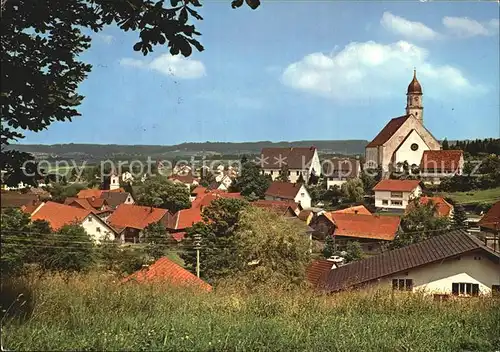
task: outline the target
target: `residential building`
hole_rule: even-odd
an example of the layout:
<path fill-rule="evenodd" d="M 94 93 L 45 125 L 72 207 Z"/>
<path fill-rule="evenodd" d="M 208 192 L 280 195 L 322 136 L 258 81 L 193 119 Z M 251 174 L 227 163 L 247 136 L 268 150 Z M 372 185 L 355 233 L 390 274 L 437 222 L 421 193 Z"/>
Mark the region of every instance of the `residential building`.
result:
<path fill-rule="evenodd" d="M 334 211 L 332 211 L 332 213 L 339 214 L 353 214 L 368 215 L 372 215 L 372 213 L 363 205 L 360 205 L 356 206 L 352 206 L 347 208 Z"/>
<path fill-rule="evenodd" d="M 463 151 L 461 150 L 430 150 L 424 152 L 420 164 L 420 173 L 421 177 L 425 183 L 435 184 L 439 184 L 443 178 L 448 178 L 457 175 L 462 175 L 463 173 L 464 162 Z"/>
<path fill-rule="evenodd" d="M 116 190 L 120 188 L 120 177 L 116 174 L 113 173 L 110 177 L 110 181 L 109 190 L 112 191 Z"/>
<path fill-rule="evenodd" d="M 394 211 L 395 212 L 404 212 L 411 200 L 420 197 L 422 190 L 419 180 L 399 180 L 388 179 L 382 180 L 373 188 L 375 195 L 375 205 L 377 209 Z"/>
<path fill-rule="evenodd" d="M 85 199 L 101 199 L 105 200 L 108 206 L 114 209 L 121 204 L 134 204 L 135 202 L 132 195 L 128 192 L 126 192 L 121 188 L 117 188 L 119 189 L 111 190 L 86 189 L 79 191 L 76 198 Z"/>
<path fill-rule="evenodd" d="M 396 238 L 400 225 L 400 217 L 396 216 L 386 216 L 358 214 L 351 213 L 325 212 L 313 219 L 310 225 L 315 231 L 313 237 L 319 240 L 325 240 L 327 236 L 331 236 L 334 240 L 335 244 L 339 251 L 345 249 L 348 242 L 356 241 L 359 242 L 364 252 L 370 254 L 380 253 L 385 250 L 388 244 Z"/>
<path fill-rule="evenodd" d="M 327 292 L 336 292 L 348 289 L 359 288 L 391 288 L 395 291 L 421 292 L 427 294 L 463 296 L 470 296 L 500 294 L 500 253 L 495 252 L 486 246 L 474 236 L 463 230 L 454 230 L 446 234 L 432 237 L 426 240 L 411 245 L 347 264 L 324 273 L 317 282 L 316 287 Z"/>
<path fill-rule="evenodd" d="M 141 241 L 144 229 L 151 224 L 159 222 L 167 226 L 169 210 L 145 206 L 140 206 L 133 204 L 120 204 L 107 220 L 107 223 L 117 231 L 121 242 L 131 242 L 136 243 Z"/>
<path fill-rule="evenodd" d="M 187 186 L 189 190 L 190 190 L 192 186 L 198 186 L 200 181 L 199 178 L 193 176 L 193 175 L 189 173 L 185 175 L 180 175 L 176 174 L 169 176 L 168 179 L 175 183 L 181 183 Z"/>
<path fill-rule="evenodd" d="M 192 207 L 192 208 L 180 210 L 172 216 L 169 216 L 166 225 L 166 227 L 171 236 L 175 241 L 179 242 L 183 240 L 185 236 L 187 230 L 197 223 L 203 221 L 200 207 Z"/>
<path fill-rule="evenodd" d="M 83 198 L 69 197 L 65 199 L 64 204 L 67 205 L 77 207 L 83 209 L 89 210 L 100 217 L 101 219 L 106 220 L 113 211 L 114 209 L 109 206 L 105 199 L 92 197 L 90 198 Z"/>
<path fill-rule="evenodd" d="M 414 76 L 407 89 L 407 98 L 406 113 L 402 116 L 390 120 L 389 122 L 373 140 L 366 146 L 365 153 L 365 157 L 366 161 L 365 168 L 372 168 L 381 167 L 385 178 L 395 169 L 397 164 L 406 162 L 413 168 L 419 165 L 425 150 L 440 150 L 441 146 L 437 139 L 424 127 L 423 112 L 424 111 L 422 99 L 423 95 L 422 88 L 416 77 L 416 72 L 414 72 Z"/>
<path fill-rule="evenodd" d="M 419 203 L 422 205 L 432 204 L 436 208 L 435 212 L 435 216 L 440 217 L 446 217 L 451 220 L 453 216 L 454 207 L 443 198 L 441 197 L 435 197 L 421 196 L 419 199 Z M 406 210 L 408 213 L 413 207 L 413 205 L 410 203 Z"/>
<path fill-rule="evenodd" d="M 165 282 L 174 286 L 185 287 L 192 287 L 200 289 L 207 292 L 212 290 L 211 286 L 193 274 L 167 258 L 165 257 L 159 259 L 154 263 L 148 267 L 138 271 L 125 278 L 122 282 L 135 282 L 140 283 Z"/>
<path fill-rule="evenodd" d="M 20 209 L 24 206 L 37 206 L 42 203 L 39 196 L 37 194 L 27 193 L 20 193 L 12 191 L 3 192 L 3 190 L 0 194 L 0 200 L 1 208 L 15 208 Z"/>
<path fill-rule="evenodd" d="M 359 178 L 362 172 L 361 168 L 361 164 L 358 159 L 350 158 L 331 158 L 333 159 L 324 160 L 322 166 L 322 175 L 326 178 L 327 182 L 327 190 L 335 186 L 341 187 L 345 183 L 351 179 Z"/>
<path fill-rule="evenodd" d="M 306 272 L 306 277 L 307 281 L 315 287 L 318 285 L 318 281 L 325 275 L 329 273 L 332 270 L 338 267 L 338 266 L 333 260 L 329 259 L 323 259 L 319 260 L 315 260 L 307 267 Z"/>
<path fill-rule="evenodd" d="M 265 200 L 280 200 L 284 201 L 288 200 L 292 200 L 296 203 L 300 204 L 303 209 L 311 208 L 311 198 L 307 190 L 303 184 L 273 181 L 265 193 Z"/>
<path fill-rule="evenodd" d="M 481 219 L 478 223 L 480 230 L 485 233 L 484 240 L 485 244 L 489 247 L 495 251 L 500 252 L 500 201 L 496 201 L 488 211 Z"/>
<path fill-rule="evenodd" d="M 300 180 L 301 176 L 306 183 L 308 181 L 311 175 L 319 176 L 321 172 L 321 165 L 316 147 L 313 146 L 309 147 L 272 148 L 263 148 L 261 154 L 257 160 L 262 169 L 263 174 L 270 175 L 273 181 L 279 177 L 281 171 L 286 167 L 288 171 L 289 182 L 294 183 Z"/>
<path fill-rule="evenodd" d="M 298 215 L 298 217 L 301 221 L 305 222 L 305 224 L 309 226 L 314 217 L 314 212 L 311 210 L 301 210 Z"/>
<path fill-rule="evenodd" d="M 90 210 L 57 203 L 49 201 L 32 213 L 31 218 L 33 221 L 38 220 L 44 220 L 49 223 L 52 230 L 57 231 L 65 225 L 73 224 L 77 224 L 82 226 L 93 241 L 98 243 L 106 239 L 111 241 L 115 240 L 116 231 Z"/>

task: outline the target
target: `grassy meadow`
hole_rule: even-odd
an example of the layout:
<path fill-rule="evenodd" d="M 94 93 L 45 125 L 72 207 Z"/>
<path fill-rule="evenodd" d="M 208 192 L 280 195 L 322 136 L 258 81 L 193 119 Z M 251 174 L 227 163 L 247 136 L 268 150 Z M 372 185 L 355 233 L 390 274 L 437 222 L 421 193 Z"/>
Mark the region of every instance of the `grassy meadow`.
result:
<path fill-rule="evenodd" d="M 443 193 L 442 196 L 451 198 L 456 202 L 461 204 L 480 203 L 488 203 L 492 204 L 500 200 L 500 187 L 490 189 L 482 190 L 478 190 L 463 192 L 455 192 Z"/>
<path fill-rule="evenodd" d="M 159 284 L 154 285 L 122 284 L 115 277 L 102 274 L 88 274 L 68 278 L 56 276 L 19 281 L 14 285 L 19 289 L 30 287 L 7 311 L 20 313 L 15 317 L 7 316 L 2 319 L 2 339 L 4 348 L 17 351 L 46 350 L 114 351 L 118 350 L 211 351 L 479 351 L 500 350 L 500 302 L 489 299 L 465 299 L 443 302 L 434 302 L 418 295 L 391 296 L 388 292 L 352 292 L 330 296 L 318 295 L 305 288 L 286 289 L 268 285 L 248 291 L 237 284 L 220 285 L 212 293 L 201 293 Z M 4 302 L 9 295 L 1 294 Z M 11 293 L 11 297 L 18 297 L 18 293 Z"/>

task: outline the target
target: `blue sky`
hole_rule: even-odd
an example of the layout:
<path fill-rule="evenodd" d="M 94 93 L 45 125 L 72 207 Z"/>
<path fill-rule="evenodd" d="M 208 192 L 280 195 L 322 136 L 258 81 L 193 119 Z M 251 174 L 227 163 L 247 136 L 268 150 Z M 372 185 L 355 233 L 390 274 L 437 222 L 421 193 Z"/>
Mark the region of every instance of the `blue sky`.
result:
<path fill-rule="evenodd" d="M 93 71 L 79 89 L 86 98 L 80 108 L 81 116 L 72 122 L 56 123 L 40 133 L 28 133 L 23 143 L 175 144 L 185 142 L 224 141 L 363 139 L 371 140 L 390 119 L 404 114 L 406 89 L 415 67 L 424 92 L 424 123 L 437 139 L 500 137 L 498 4 L 475 2 L 354 2 L 264 1 L 259 9 L 253 11 L 248 8 L 231 9 L 229 1 L 207 2 L 200 11 L 205 20 L 196 22 L 205 51 L 193 54 L 190 58 L 170 57 L 166 47 L 158 47 L 147 57 L 132 50 L 138 33 L 125 33 L 112 26 L 93 36 L 92 47 L 82 58 L 93 65 Z"/>

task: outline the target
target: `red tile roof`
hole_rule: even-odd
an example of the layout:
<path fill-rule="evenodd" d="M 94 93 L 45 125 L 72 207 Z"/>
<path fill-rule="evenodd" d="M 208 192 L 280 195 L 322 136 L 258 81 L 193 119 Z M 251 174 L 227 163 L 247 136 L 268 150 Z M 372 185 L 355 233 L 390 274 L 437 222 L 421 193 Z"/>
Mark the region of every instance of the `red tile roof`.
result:
<path fill-rule="evenodd" d="M 432 197 L 422 196 L 419 200 L 420 204 L 425 205 L 431 202 L 436 206 L 436 212 L 438 216 L 446 217 L 450 216 L 453 209 L 453 206 L 444 199 L 445 198 L 439 197 Z M 411 205 L 409 205 L 407 209 L 407 211 L 411 209 Z"/>
<path fill-rule="evenodd" d="M 191 193 L 192 194 L 199 195 L 197 194 L 202 194 L 207 192 L 207 188 L 202 186 L 198 186 L 200 185 L 196 186 Z"/>
<path fill-rule="evenodd" d="M 399 228 L 400 222 L 400 217 L 396 216 L 386 216 L 370 215 L 350 214 L 330 212 L 322 214 L 335 225 L 334 234 L 335 236 L 339 236 L 360 238 L 392 241 L 395 237 Z"/>
<path fill-rule="evenodd" d="M 346 214 L 355 214 L 368 215 L 372 215 L 372 213 L 363 205 L 359 205 L 357 206 L 353 206 L 348 208 L 335 211 L 333 211 L 333 213 Z"/>
<path fill-rule="evenodd" d="M 187 184 L 191 184 L 195 181 L 198 181 L 198 178 L 195 177 L 191 174 L 184 175 L 180 175 L 176 174 L 177 175 L 172 175 L 167 178 L 173 181 L 178 181 Z"/>
<path fill-rule="evenodd" d="M 307 281 L 311 283 L 312 285 L 316 286 L 320 278 L 327 275 L 330 271 L 334 265 L 335 262 L 324 259 L 322 260 L 318 260 L 314 261 L 307 267 L 306 272 L 306 277 Z"/>
<path fill-rule="evenodd" d="M 155 223 L 163 219 L 169 212 L 165 209 L 155 208 L 151 207 L 134 205 L 135 204 L 120 204 L 108 219 L 108 223 L 112 226 L 119 229 L 127 228 L 132 228 L 142 230 L 150 224 Z"/>
<path fill-rule="evenodd" d="M 173 239 L 178 242 L 180 242 L 185 238 L 186 232 L 182 231 L 183 232 L 175 232 L 170 234 Z"/>
<path fill-rule="evenodd" d="M 91 214 L 91 211 L 57 203 L 48 201 L 36 212 L 31 217 L 33 221 L 38 220 L 44 220 L 48 222 L 53 230 L 58 231 L 62 226 L 76 222 L 81 223 L 87 216 Z"/>
<path fill-rule="evenodd" d="M 490 209 L 482 218 L 479 222 L 478 225 L 485 228 L 492 230 L 500 230 L 500 201 L 496 201 Z"/>
<path fill-rule="evenodd" d="M 463 150 L 425 150 L 422 156 L 420 167 L 422 171 L 433 170 L 440 170 L 453 172 L 457 170 L 460 165 L 460 161 L 463 157 Z"/>
<path fill-rule="evenodd" d="M 298 218 L 303 221 L 307 221 L 309 218 L 313 213 L 311 210 L 303 210 L 299 212 Z"/>
<path fill-rule="evenodd" d="M 375 191 L 391 191 L 410 192 L 414 190 L 421 182 L 418 180 L 399 180 L 387 179 L 379 182 L 373 189 Z"/>
<path fill-rule="evenodd" d="M 78 198 L 70 197 L 65 199 L 64 204 L 67 205 L 72 206 L 76 206 L 83 209 L 89 210 L 93 212 L 96 210 L 89 202 L 87 198 Z"/>
<path fill-rule="evenodd" d="M 285 182 L 275 181 L 271 183 L 271 184 L 265 193 L 266 196 L 277 197 L 285 199 L 289 199 L 293 200 L 296 196 L 300 189 L 302 185 L 300 184 Z"/>
<path fill-rule="evenodd" d="M 250 203 L 250 204 L 257 207 L 262 208 L 270 209 L 279 213 L 283 215 L 287 213 L 289 209 L 294 213 L 299 207 L 298 203 L 296 203 L 292 200 L 281 201 L 277 200 L 258 200 Z"/>
<path fill-rule="evenodd" d="M 211 291 L 212 287 L 210 285 L 177 264 L 167 258 L 163 257 L 151 265 L 146 269 L 140 270 L 125 278 L 123 282 L 133 281 L 138 282 L 144 282 L 165 281 L 177 286 L 184 286 L 197 287 L 205 291 Z"/>
<path fill-rule="evenodd" d="M 194 224 L 202 221 L 201 210 L 198 208 L 191 208 L 189 209 L 184 209 L 179 211 L 171 217 L 167 226 L 169 229 L 178 230 L 183 230 L 192 227 Z"/>
<path fill-rule="evenodd" d="M 79 191 L 77 195 L 77 198 L 92 198 L 90 197 L 100 198 L 101 194 L 105 191 L 97 189 L 85 189 L 80 191 Z"/>
<path fill-rule="evenodd" d="M 369 148 L 381 146 L 389 140 L 393 136 L 409 117 L 408 115 L 404 115 L 399 117 L 391 119 L 387 124 L 380 132 L 366 147 Z"/>
<path fill-rule="evenodd" d="M 239 199 L 245 198 L 239 193 L 232 193 L 216 190 L 205 193 L 199 193 L 196 198 L 192 203 L 192 208 L 202 208 L 209 205 L 216 199 L 222 198 Z"/>
<path fill-rule="evenodd" d="M 259 157 L 263 161 L 262 169 L 281 169 L 283 165 L 280 165 L 279 160 L 282 160 L 282 163 L 287 165 L 288 169 L 305 169 L 310 162 L 314 155 L 316 148 L 312 146 L 310 147 L 269 148 L 263 148 Z"/>
<path fill-rule="evenodd" d="M 35 202 L 24 205 L 20 207 L 21 211 L 31 215 L 37 208 L 43 204 L 45 203 L 41 201 L 35 201 Z"/>

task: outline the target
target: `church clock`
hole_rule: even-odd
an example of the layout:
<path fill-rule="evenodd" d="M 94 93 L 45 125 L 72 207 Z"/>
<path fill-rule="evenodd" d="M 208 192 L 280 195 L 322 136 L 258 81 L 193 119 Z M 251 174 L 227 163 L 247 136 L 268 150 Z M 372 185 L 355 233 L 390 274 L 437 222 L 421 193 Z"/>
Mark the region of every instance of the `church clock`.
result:
<path fill-rule="evenodd" d="M 419 147 L 418 144 L 414 143 L 412 144 L 411 145 L 411 150 L 414 151 L 418 150 Z"/>

